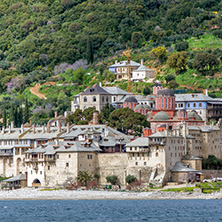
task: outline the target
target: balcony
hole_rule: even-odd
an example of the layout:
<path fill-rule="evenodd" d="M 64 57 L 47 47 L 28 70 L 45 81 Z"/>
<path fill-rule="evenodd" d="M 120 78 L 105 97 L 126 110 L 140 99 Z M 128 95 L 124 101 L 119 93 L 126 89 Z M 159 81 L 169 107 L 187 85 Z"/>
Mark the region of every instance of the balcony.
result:
<path fill-rule="evenodd" d="M 13 156 L 13 153 L 0 153 L 0 157 L 6 157 Z"/>
<path fill-rule="evenodd" d="M 50 162 L 54 162 L 55 161 L 55 157 L 51 157 L 50 159 L 50 157 L 46 157 L 45 160 L 45 161 Z"/>

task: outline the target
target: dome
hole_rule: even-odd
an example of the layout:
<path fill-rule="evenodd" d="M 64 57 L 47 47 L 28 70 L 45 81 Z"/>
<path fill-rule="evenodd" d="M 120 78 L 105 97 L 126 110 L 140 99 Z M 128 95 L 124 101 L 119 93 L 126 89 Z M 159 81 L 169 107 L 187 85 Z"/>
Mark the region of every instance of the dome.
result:
<path fill-rule="evenodd" d="M 161 83 L 157 82 L 156 82 L 153 87 L 159 87 L 157 86 L 162 87 Z"/>
<path fill-rule="evenodd" d="M 190 112 L 188 112 L 187 115 L 188 118 L 194 118 L 195 120 L 202 121 L 201 115 L 200 117 L 196 112 L 192 111 Z"/>
<path fill-rule="evenodd" d="M 156 121 L 164 121 L 169 120 L 170 116 L 166 113 L 162 111 L 160 112 L 158 112 L 158 113 L 154 115 L 153 120 Z"/>
<path fill-rule="evenodd" d="M 143 105 L 136 105 L 135 110 L 138 110 L 143 109 Z"/>
<path fill-rule="evenodd" d="M 171 90 L 167 88 L 163 89 L 162 89 L 157 92 L 157 95 L 166 96 L 174 96 L 174 92 Z"/>
<path fill-rule="evenodd" d="M 124 103 L 138 103 L 137 99 L 134 97 L 129 97 L 125 99 Z"/>

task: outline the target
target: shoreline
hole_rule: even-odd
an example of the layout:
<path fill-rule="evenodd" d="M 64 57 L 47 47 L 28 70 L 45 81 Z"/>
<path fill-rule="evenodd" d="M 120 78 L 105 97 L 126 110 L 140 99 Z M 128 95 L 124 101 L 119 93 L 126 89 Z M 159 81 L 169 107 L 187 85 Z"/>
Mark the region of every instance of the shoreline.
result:
<path fill-rule="evenodd" d="M 22 189 L 6 191 L 0 191 L 0 201 L 9 200 L 150 200 L 179 199 L 222 199 L 222 192 L 215 192 L 210 194 L 206 194 L 195 192 L 191 193 L 187 192 L 169 192 L 159 191 L 137 192 L 132 192 L 110 191 L 105 191 L 83 190 L 72 191 L 66 190 L 61 190 L 41 191 L 41 189 L 24 188 Z"/>

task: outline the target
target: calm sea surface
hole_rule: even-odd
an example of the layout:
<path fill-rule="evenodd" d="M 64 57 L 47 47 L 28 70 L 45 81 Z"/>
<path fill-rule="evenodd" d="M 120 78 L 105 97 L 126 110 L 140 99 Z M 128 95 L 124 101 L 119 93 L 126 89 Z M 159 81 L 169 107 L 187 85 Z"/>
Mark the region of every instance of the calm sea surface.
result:
<path fill-rule="evenodd" d="M 194 222 L 196 221 L 200 222 L 211 221 L 222 221 L 222 200 L 34 200 L 30 201 L 22 200 L 16 201 L 0 201 L 0 220 L 13 222 L 18 221 L 24 222 L 29 221 L 34 221 L 38 222 L 43 221 L 99 221 L 97 222 L 105 221 L 109 222 L 110 221 L 154 221 L 190 221 Z"/>

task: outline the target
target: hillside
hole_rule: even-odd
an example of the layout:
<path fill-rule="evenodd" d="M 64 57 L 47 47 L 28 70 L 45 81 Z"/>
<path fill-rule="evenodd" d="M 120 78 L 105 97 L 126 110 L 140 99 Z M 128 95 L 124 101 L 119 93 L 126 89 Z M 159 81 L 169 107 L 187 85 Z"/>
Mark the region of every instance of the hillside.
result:
<path fill-rule="evenodd" d="M 188 42 L 187 52 L 188 56 L 188 62 L 186 70 L 176 75 L 174 80 L 181 85 L 175 88 L 183 88 L 187 86 L 194 86 L 191 91 L 209 87 L 213 96 L 220 96 L 221 74 L 221 64 L 203 73 L 193 68 L 195 57 L 199 52 L 205 52 L 216 55 L 219 62 L 222 56 L 221 49 L 222 27 L 221 9 L 222 3 L 215 0 L 183 0 L 179 1 L 165 0 L 151 0 L 147 1 L 139 0 L 84 0 L 38 0 L 34 1 L 28 0 L 1 0 L 0 5 L 0 80 L 0 106 L 1 110 L 5 107 L 8 116 L 10 116 L 10 106 L 24 107 L 25 98 L 28 97 L 32 111 L 32 121 L 42 123 L 52 117 L 55 110 L 61 113 L 70 109 L 70 101 L 73 95 L 81 91 L 89 85 L 99 81 L 104 82 L 111 81 L 113 77 L 104 69 L 116 59 L 125 59 L 121 52 L 126 48 L 126 44 L 132 48 L 132 59 L 138 61 L 143 58 L 147 66 L 156 69 L 157 73 L 156 79 L 161 80 L 166 86 L 165 77 L 176 72 L 175 68 L 169 68 L 166 61 L 169 56 L 177 52 L 176 45 L 180 42 Z M 150 50 L 159 46 L 164 46 L 168 52 L 167 57 L 160 63 Z M 40 93 L 44 94 L 47 99 L 43 100 L 32 94 L 29 88 L 46 82 L 55 82 L 55 85 L 45 85 L 40 88 Z M 136 83 L 131 86 L 134 93 L 142 93 L 146 83 Z M 114 83 L 125 90 L 127 83 Z M 87 65 L 86 59 L 91 64 Z M 84 69 L 76 69 L 80 66 Z"/>

